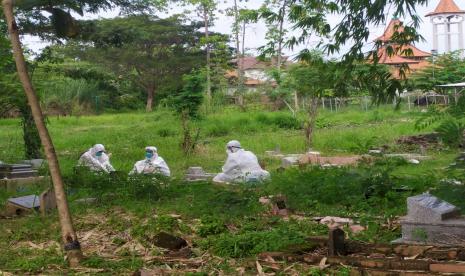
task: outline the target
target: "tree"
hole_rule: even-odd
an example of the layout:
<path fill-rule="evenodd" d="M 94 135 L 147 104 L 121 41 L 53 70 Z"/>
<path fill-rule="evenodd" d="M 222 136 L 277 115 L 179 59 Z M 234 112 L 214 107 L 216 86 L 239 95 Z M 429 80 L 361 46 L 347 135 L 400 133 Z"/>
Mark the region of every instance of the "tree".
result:
<path fill-rule="evenodd" d="M 204 30 L 205 34 L 202 44 L 205 45 L 206 55 L 206 91 L 207 109 L 210 108 L 212 96 L 211 71 L 211 42 L 209 28 L 211 24 L 214 19 L 214 12 L 217 7 L 217 2 L 213 0 L 188 0 L 188 3 L 197 6 L 198 12 L 202 18 L 204 23 Z"/>
<path fill-rule="evenodd" d="M 4 114 L 6 114 L 14 109 L 19 110 L 21 115 L 21 121 L 23 129 L 23 136 L 25 148 L 25 159 L 37 159 L 42 157 L 40 140 L 37 129 L 34 123 L 31 110 L 25 98 L 21 94 L 19 87 L 19 82 L 15 74 L 16 71 L 11 51 L 11 46 L 7 38 L 6 24 L 1 17 L 0 18 L 0 91 L 2 92 L 0 98 L 0 117 Z"/>
<path fill-rule="evenodd" d="M 19 36 L 18 28 L 15 21 L 13 10 L 13 0 L 2 0 L 4 14 L 7 22 L 17 70 L 20 79 L 27 97 L 35 124 L 36 124 L 49 166 L 50 173 L 54 187 L 59 216 L 60 224 L 62 232 L 62 238 L 70 265 L 76 265 L 82 260 L 82 255 L 76 233 L 74 230 L 66 198 L 63 182 L 57 157 L 52 141 L 45 124 L 38 97 L 32 85 L 28 72 Z"/>
<path fill-rule="evenodd" d="M 198 72 L 195 71 L 190 74 L 183 75 L 183 87 L 178 90 L 172 98 L 172 102 L 176 113 L 180 116 L 183 132 L 183 141 L 181 142 L 181 146 L 185 154 L 189 154 L 194 151 L 199 137 L 199 129 L 195 135 L 192 130 L 191 121 L 197 118 L 199 109 L 203 99 L 202 92 L 204 88 L 205 76 Z"/>
<path fill-rule="evenodd" d="M 292 48 L 298 45 L 305 44 L 312 36 L 316 35 L 322 38 L 319 46 L 327 53 L 331 54 L 340 52 L 343 45 L 350 43 L 351 47 L 344 55 L 344 60 L 352 62 L 352 61 L 365 59 L 366 56 L 363 48 L 369 40 L 371 31 L 373 25 L 378 25 L 385 22 L 388 15 L 387 10 L 391 11 L 397 16 L 402 17 L 411 17 L 411 23 L 404 26 L 403 31 L 396 34 L 393 43 L 403 46 L 422 39 L 417 30 L 421 19 L 416 13 L 416 6 L 426 4 L 428 0 L 402 0 L 376 1 L 372 2 L 363 0 L 295 0 L 290 6 L 287 16 L 287 21 L 291 24 L 291 28 L 300 31 L 297 35 L 292 37 L 286 42 L 286 46 Z M 328 19 L 328 15 L 339 15 L 342 19 L 332 26 Z M 375 44 L 374 54 L 376 53 L 382 42 L 381 41 Z"/>
<path fill-rule="evenodd" d="M 266 35 L 267 43 L 266 45 L 260 48 L 263 55 L 267 56 L 276 57 L 276 67 L 279 73 L 282 66 L 282 55 L 285 40 L 286 30 L 284 29 L 284 25 L 288 11 L 294 1 L 295 0 L 266 0 L 262 6 L 259 11 L 260 17 L 264 19 L 267 25 L 268 30 Z"/>
<path fill-rule="evenodd" d="M 419 89 L 425 91 L 437 90 L 437 85 L 463 82 L 465 79 L 465 59 L 462 57 L 460 52 L 453 52 L 435 57 L 434 66 L 432 61 L 430 59 L 431 65 L 420 71 L 414 72 L 410 77 L 410 84 L 413 89 Z"/>
<path fill-rule="evenodd" d="M 370 95 L 373 99 L 373 103 L 378 105 L 394 100 L 399 91 L 403 91 L 403 81 L 394 77 L 387 66 L 373 63 L 360 62 L 353 64 L 346 69 L 343 73 L 349 73 L 345 77 L 347 81 L 345 81 L 346 85 L 354 89 L 360 93 L 365 93 Z"/>
<path fill-rule="evenodd" d="M 38 36 L 45 40 L 56 41 L 77 37 L 85 28 L 80 22 L 74 18 L 71 13 L 82 15 L 86 13 L 94 14 L 104 10 L 104 11 L 119 7 L 122 13 L 127 14 L 141 13 L 152 14 L 158 10 L 166 9 L 169 0 L 81 0 L 77 1 L 63 0 L 52 0 L 48 1 L 40 0 L 16 0 L 15 5 L 18 9 L 18 24 L 21 28 L 22 32 Z"/>
<path fill-rule="evenodd" d="M 146 111 L 151 112 L 155 95 L 160 90 L 162 85 L 171 85 L 175 87 L 182 83 L 181 76 L 195 68 L 204 65 L 203 57 L 204 53 L 199 48 L 201 33 L 197 32 L 198 25 L 194 24 L 188 25 L 183 25 L 179 18 L 174 17 L 167 19 L 157 19 L 147 15 L 140 15 L 89 22 L 92 31 L 82 36 L 83 45 L 79 45 L 80 49 L 79 57 L 95 64 L 99 64 L 111 70 L 117 75 L 123 76 L 131 80 L 146 92 Z"/>
<path fill-rule="evenodd" d="M 337 63 L 330 61 L 325 61 L 319 51 L 311 51 L 305 55 L 300 63 L 292 67 L 289 71 L 290 84 L 295 91 L 299 94 L 310 98 L 310 103 L 307 112 L 307 116 L 304 129 L 305 133 L 306 145 L 309 149 L 312 146 L 314 129 L 318 113 L 318 100 L 325 95 L 328 90 L 337 88 L 340 81 L 338 72 Z"/>
<path fill-rule="evenodd" d="M 16 65 L 17 72 L 23 87 L 31 109 L 32 115 L 42 143 L 49 166 L 50 174 L 53 182 L 65 251 L 67 252 L 68 260 L 71 265 L 77 265 L 82 257 L 79 243 L 73 227 L 64 189 L 58 161 L 52 140 L 46 127 L 38 98 L 29 76 L 19 36 L 19 27 L 24 32 L 54 40 L 62 38 L 74 37 L 81 31 L 69 11 L 72 10 L 80 14 L 86 12 L 95 13 L 102 9 L 109 9 L 116 5 L 120 6 L 125 10 L 136 10 L 142 8 L 154 7 L 153 4 L 163 4 L 164 0 L 96 0 L 66 1 L 20 0 L 16 1 L 10 0 L 3 0 L 2 5 L 7 24 Z M 15 5 L 19 14 L 20 22 L 19 26 L 16 22 L 13 10 Z M 47 12 L 51 16 L 46 16 Z"/>

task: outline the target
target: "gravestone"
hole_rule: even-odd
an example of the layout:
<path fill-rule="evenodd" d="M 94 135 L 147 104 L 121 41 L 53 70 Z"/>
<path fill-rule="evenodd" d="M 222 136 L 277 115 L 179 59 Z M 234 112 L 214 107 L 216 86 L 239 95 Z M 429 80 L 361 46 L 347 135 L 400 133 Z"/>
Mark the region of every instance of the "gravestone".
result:
<path fill-rule="evenodd" d="M 409 197 L 407 200 L 408 213 L 408 217 L 411 221 L 429 223 L 438 223 L 450 218 L 454 218 L 460 216 L 460 210 L 455 206 L 447 202 L 441 200 L 429 194 L 416 195 L 418 196 Z"/>
<path fill-rule="evenodd" d="M 402 233 L 402 238 L 393 242 L 398 243 L 420 243 L 436 245 L 448 245 L 465 246 L 465 217 L 461 216 L 460 211 L 457 207 L 451 204 L 429 194 L 423 194 L 407 198 L 408 214 L 401 219 Z"/>
<path fill-rule="evenodd" d="M 36 177 L 37 175 L 37 171 L 32 169 L 32 166 L 29 164 L 0 164 L 0 178 L 14 179 L 21 178 Z"/>

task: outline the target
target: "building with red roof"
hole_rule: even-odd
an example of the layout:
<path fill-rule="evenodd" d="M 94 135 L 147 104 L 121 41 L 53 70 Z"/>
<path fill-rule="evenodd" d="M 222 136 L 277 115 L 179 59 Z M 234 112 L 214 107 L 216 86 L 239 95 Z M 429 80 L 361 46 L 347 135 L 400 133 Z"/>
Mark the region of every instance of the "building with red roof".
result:
<path fill-rule="evenodd" d="M 400 68 L 404 66 L 408 66 L 407 75 L 415 71 L 420 70 L 430 65 L 427 60 L 431 55 L 430 53 L 423 51 L 412 45 L 400 45 L 394 41 L 394 37 L 404 31 L 404 27 L 402 21 L 394 17 L 390 22 L 382 35 L 374 40 L 381 45 L 377 52 L 378 63 L 386 65 L 390 67 L 391 71 L 395 77 L 400 78 Z"/>

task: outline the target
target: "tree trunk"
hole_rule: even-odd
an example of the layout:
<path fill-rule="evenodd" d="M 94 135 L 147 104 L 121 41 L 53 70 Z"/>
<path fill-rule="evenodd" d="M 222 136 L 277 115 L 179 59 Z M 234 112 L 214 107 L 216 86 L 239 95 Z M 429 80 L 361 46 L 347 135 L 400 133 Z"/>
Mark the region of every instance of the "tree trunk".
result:
<path fill-rule="evenodd" d="M 312 147 L 313 141 L 314 128 L 315 126 L 318 113 L 318 97 L 312 97 L 311 99 L 311 103 L 310 107 L 308 111 L 308 119 L 305 128 L 305 134 L 307 150 L 308 150 Z"/>
<path fill-rule="evenodd" d="M 241 55 L 240 40 L 239 10 L 238 7 L 237 0 L 234 0 L 234 8 L 235 26 L 234 30 L 236 42 L 237 71 L 238 79 L 237 91 L 236 91 L 239 97 L 239 102 L 240 106 L 243 111 L 245 110 L 243 98 L 244 91 L 245 89 L 244 84 L 243 61 L 244 56 Z"/>
<path fill-rule="evenodd" d="M 207 65 L 206 67 L 207 75 L 206 92 L 207 106 L 207 110 L 209 110 L 211 105 L 212 96 L 211 91 L 211 61 L 211 54 L 209 38 L 209 18 L 207 6 L 204 6 L 204 21 L 205 29 L 206 49 L 206 61 Z"/>
<path fill-rule="evenodd" d="M 23 136 L 25 147 L 25 155 L 26 159 L 37 159 L 42 158 L 41 147 L 41 142 L 39 134 L 33 118 L 31 109 L 29 105 L 28 105 L 26 101 L 22 102 L 22 100 L 19 108 L 21 113 L 22 119 L 23 132 Z"/>
<path fill-rule="evenodd" d="M 284 33 L 283 28 L 286 11 L 287 0 L 284 0 L 284 1 L 279 13 L 279 38 L 278 43 L 277 58 L 277 62 L 276 67 L 277 65 L 277 70 L 280 71 L 281 70 L 282 62 L 282 48 Z"/>
<path fill-rule="evenodd" d="M 154 94 L 154 90 L 155 90 L 153 86 L 149 86 L 151 87 L 146 88 L 147 97 L 146 108 L 146 112 L 152 112 L 153 102 Z"/>
<path fill-rule="evenodd" d="M 245 55 L 245 42 L 246 28 L 246 24 L 245 19 L 242 26 L 242 57 L 246 56 Z"/>
<path fill-rule="evenodd" d="M 73 227 L 71 215 L 70 214 L 59 165 L 57 157 L 52 140 L 45 125 L 43 116 L 37 95 L 33 87 L 29 77 L 16 23 L 13 12 L 13 0 L 2 0 L 5 17 L 7 22 L 16 65 L 18 74 L 22 84 L 31 109 L 35 124 L 36 124 L 49 166 L 50 173 L 54 187 L 59 218 L 64 246 L 70 266 L 77 266 L 82 259 L 82 255 L 79 242 Z"/>

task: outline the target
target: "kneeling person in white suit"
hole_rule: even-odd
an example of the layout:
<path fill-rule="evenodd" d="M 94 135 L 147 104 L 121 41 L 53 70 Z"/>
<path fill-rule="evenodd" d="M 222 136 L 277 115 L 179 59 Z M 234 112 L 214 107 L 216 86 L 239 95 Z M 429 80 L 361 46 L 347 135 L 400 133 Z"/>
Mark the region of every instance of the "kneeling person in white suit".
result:
<path fill-rule="evenodd" d="M 79 166 L 83 166 L 88 167 L 91 171 L 98 172 L 103 172 L 108 173 L 116 171 L 111 164 L 108 156 L 105 152 L 105 147 L 101 144 L 96 144 L 91 148 L 80 156 L 78 163 Z"/>
<path fill-rule="evenodd" d="M 222 173 L 219 173 L 212 181 L 219 183 L 242 182 L 260 182 L 269 179 L 271 175 L 267 171 L 262 169 L 255 154 L 251 153 L 253 152 L 243 150 L 239 142 L 235 140 L 228 142 L 227 147 L 226 145 L 228 157 L 222 169 Z"/>
<path fill-rule="evenodd" d="M 145 156 L 147 157 L 143 160 L 136 162 L 133 169 L 129 174 L 161 174 L 170 177 L 170 170 L 167 164 L 162 157 L 158 156 L 157 149 L 156 147 L 151 146 L 145 148 L 146 152 Z"/>

